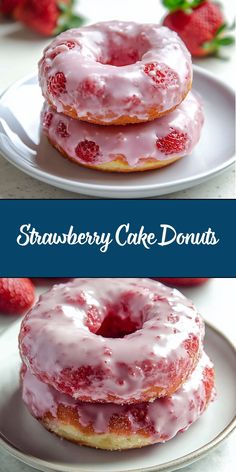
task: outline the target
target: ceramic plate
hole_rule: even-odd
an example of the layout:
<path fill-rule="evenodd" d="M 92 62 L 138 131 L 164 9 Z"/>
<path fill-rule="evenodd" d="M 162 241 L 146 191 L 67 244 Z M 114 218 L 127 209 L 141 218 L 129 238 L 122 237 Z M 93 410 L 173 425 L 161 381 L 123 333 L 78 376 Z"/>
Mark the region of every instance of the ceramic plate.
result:
<path fill-rule="evenodd" d="M 207 327 L 205 344 L 207 352 L 215 363 L 216 373 L 216 383 L 218 395 L 216 401 L 212 403 L 204 414 L 187 432 L 178 434 L 175 438 L 164 444 L 151 446 L 137 450 L 118 452 L 101 451 L 74 445 L 49 433 L 34 419 L 29 414 L 22 402 L 19 386 L 19 369 L 20 361 L 17 346 L 17 338 L 19 330 L 19 322 L 17 322 L 0 337 L 0 444 L 11 454 L 20 460 L 42 471 L 83 472 L 169 472 L 180 468 L 202 457 L 223 440 L 236 427 L 236 351 L 224 336 L 211 327 Z"/>
<path fill-rule="evenodd" d="M 194 89 L 200 93 L 204 102 L 206 121 L 201 139 L 193 154 L 182 159 L 170 166 L 159 170 L 130 174 L 123 174 L 107 173 L 85 169 L 61 157 L 58 152 L 51 147 L 46 138 L 40 135 L 40 112 L 43 102 L 36 76 L 25 78 L 8 89 L 0 100 L 0 151 L 5 158 L 24 172 L 49 184 L 71 191 L 93 196 L 113 198 L 138 198 L 156 196 L 166 194 L 196 185 L 224 170 L 234 162 L 234 92 L 227 86 L 216 79 L 209 73 L 198 67 L 194 67 Z"/>

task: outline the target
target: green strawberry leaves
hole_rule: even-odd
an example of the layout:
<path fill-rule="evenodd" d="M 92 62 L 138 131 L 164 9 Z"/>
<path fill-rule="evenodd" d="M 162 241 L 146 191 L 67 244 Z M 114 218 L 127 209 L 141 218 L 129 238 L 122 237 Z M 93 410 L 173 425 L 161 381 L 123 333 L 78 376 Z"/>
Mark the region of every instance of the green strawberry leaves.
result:
<path fill-rule="evenodd" d="M 58 24 L 56 29 L 54 32 L 55 36 L 56 35 L 71 28 L 76 28 L 81 26 L 85 22 L 85 18 L 81 15 L 77 15 L 73 10 L 74 4 L 74 0 L 73 0 L 67 4 L 64 3 L 59 1 L 58 4 L 58 9 L 60 10 L 61 14 L 59 18 L 58 19 Z"/>
<path fill-rule="evenodd" d="M 197 7 L 206 0 L 162 0 L 163 5 L 168 9 L 173 12 L 173 11 L 182 10 L 186 10 L 190 11 L 195 8 Z"/>
<path fill-rule="evenodd" d="M 235 28 L 235 23 L 229 27 L 227 23 L 223 23 L 219 28 L 216 33 L 214 38 L 210 41 L 209 42 L 205 42 L 202 46 L 204 50 L 214 53 L 214 52 L 217 53 L 220 47 L 225 46 L 233 45 L 235 42 L 235 38 L 232 36 L 227 35 L 227 33 Z"/>
<path fill-rule="evenodd" d="M 57 6 L 58 6 L 59 10 L 64 13 L 67 13 L 70 9 L 71 11 L 71 5 L 66 4 L 61 2 L 59 2 Z"/>

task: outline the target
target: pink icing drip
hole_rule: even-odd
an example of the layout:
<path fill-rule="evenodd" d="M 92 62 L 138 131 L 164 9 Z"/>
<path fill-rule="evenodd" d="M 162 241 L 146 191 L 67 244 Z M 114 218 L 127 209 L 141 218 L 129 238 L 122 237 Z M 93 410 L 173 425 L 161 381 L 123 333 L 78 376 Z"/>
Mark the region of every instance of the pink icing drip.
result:
<path fill-rule="evenodd" d="M 204 119 L 202 107 L 201 103 L 193 93 L 189 93 L 187 97 L 177 109 L 166 116 L 150 122 L 141 124 L 122 126 L 112 126 L 106 127 L 78 121 L 53 111 L 49 105 L 45 104 L 43 116 L 45 112 L 52 113 L 53 117 L 50 126 L 44 126 L 44 131 L 52 141 L 58 144 L 70 157 L 79 162 L 83 162 L 76 153 L 76 148 L 80 142 L 86 140 L 94 142 L 99 146 L 100 152 L 96 160 L 96 164 L 100 164 L 112 161 L 118 155 L 122 155 L 131 167 L 143 165 L 143 159 L 150 158 L 157 160 L 164 160 L 172 157 L 159 150 L 156 144 L 158 139 L 166 136 L 174 130 L 187 134 L 187 137 L 185 149 L 172 155 L 181 157 L 190 154 L 199 140 Z M 68 136 L 61 136 L 57 131 L 58 123 L 64 122 Z"/>
<path fill-rule="evenodd" d="M 36 304 L 23 321 L 20 334 L 20 350 L 25 363 L 36 374 L 44 378 L 46 374 L 50 384 L 78 398 L 88 394 L 94 402 L 103 399 L 110 395 L 116 395 L 122 404 L 131 398 L 139 400 L 144 390 L 154 386 L 168 387 L 175 377 L 189 371 L 193 363 L 184 345 L 190 335 L 198 340 L 200 351 L 204 330 L 203 322 L 192 303 L 179 292 L 150 279 L 77 279 L 69 283 L 57 285 L 41 296 Z M 126 317 L 119 304 L 127 293 L 127 307 L 132 321 L 140 326 L 136 331 L 121 338 L 108 338 L 92 333 L 86 325 L 91 307 L 95 310 L 98 330 L 107 314 L 107 307 L 118 306 L 121 319 Z M 71 391 L 65 390 L 59 383 L 63 371 L 68 368 L 74 371 L 87 365 L 97 372 L 92 379 L 90 384 L 84 383 Z M 182 363 L 182 372 L 179 364 Z"/>
<path fill-rule="evenodd" d="M 196 421 L 206 408 L 207 404 L 207 400 L 206 393 L 203 381 L 203 373 L 205 368 L 212 369 L 213 366 L 207 355 L 204 352 L 196 368 L 189 378 L 181 388 L 170 397 L 155 400 L 154 402 L 135 405 L 95 404 L 89 404 L 77 402 L 67 395 L 61 394 L 51 387 L 41 382 L 27 370 L 23 379 L 23 400 L 35 417 L 41 419 L 45 414 L 50 412 L 55 417 L 56 417 L 58 405 L 68 406 L 76 411 L 82 426 L 87 426 L 92 425 L 95 433 L 104 433 L 108 432 L 111 418 L 115 415 L 119 417 L 125 416 L 129 421 L 132 433 L 144 427 L 149 429 L 154 441 L 160 440 L 164 441 L 172 438 L 180 431 L 186 430 L 192 423 Z M 212 385 L 209 399 L 213 399 L 215 394 L 214 386 Z"/>
<path fill-rule="evenodd" d="M 111 21 L 88 26 L 78 29 L 73 29 L 60 34 L 47 48 L 39 64 L 39 78 L 43 93 L 54 105 L 58 112 L 62 112 L 65 105 L 75 109 L 79 118 L 89 113 L 99 117 L 108 123 L 112 120 L 110 116 L 118 118 L 125 115 L 137 116 L 144 121 L 148 120 L 147 109 L 154 106 L 158 107 L 163 111 L 169 110 L 179 104 L 188 91 L 192 78 L 192 70 L 191 57 L 186 47 L 177 34 L 165 27 L 153 24 L 145 24 L 141 25 L 130 22 Z M 157 87 L 149 76 L 144 73 L 144 64 L 155 63 L 166 66 L 175 72 L 176 83 L 167 87 Z M 48 89 L 48 80 L 59 72 L 63 73 L 66 79 L 66 92 L 55 97 Z M 97 93 L 87 93 L 85 83 L 89 79 Z M 69 49 L 65 44 L 66 40 L 75 42 L 75 47 Z"/>

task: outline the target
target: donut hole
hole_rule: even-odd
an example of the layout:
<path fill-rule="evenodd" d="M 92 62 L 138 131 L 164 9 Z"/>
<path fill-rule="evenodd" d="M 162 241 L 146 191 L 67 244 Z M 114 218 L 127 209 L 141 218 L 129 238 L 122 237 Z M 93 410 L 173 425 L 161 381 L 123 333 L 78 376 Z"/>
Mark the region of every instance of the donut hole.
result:
<path fill-rule="evenodd" d="M 122 299 L 112 305 L 107 306 L 105 317 L 104 317 L 100 326 L 96 332 L 96 334 L 106 338 L 122 338 L 127 335 L 131 334 L 137 331 L 143 327 L 143 321 L 142 310 L 137 309 L 138 304 L 136 298 L 135 294 L 126 293 L 122 298 Z"/>
<path fill-rule="evenodd" d="M 108 65 L 110 65 L 118 67 L 130 65 L 134 64 L 140 60 L 140 55 L 138 50 L 134 48 L 130 49 L 131 48 L 127 48 L 125 49 L 119 50 L 113 49 L 106 63 Z"/>
<path fill-rule="evenodd" d="M 106 338 L 122 338 L 127 335 L 135 332 L 142 328 L 141 324 L 133 320 L 132 320 L 130 316 L 126 317 L 125 319 L 121 316 L 115 310 L 111 309 L 107 314 L 102 323 L 99 329 L 96 334 Z"/>
<path fill-rule="evenodd" d="M 104 56 L 102 53 L 98 62 L 103 64 L 112 66 L 119 67 L 135 64 L 137 62 L 142 60 L 143 56 L 150 48 L 150 44 L 146 38 L 140 32 L 140 35 L 130 38 L 125 35 L 115 34 L 110 40 L 107 47 Z"/>

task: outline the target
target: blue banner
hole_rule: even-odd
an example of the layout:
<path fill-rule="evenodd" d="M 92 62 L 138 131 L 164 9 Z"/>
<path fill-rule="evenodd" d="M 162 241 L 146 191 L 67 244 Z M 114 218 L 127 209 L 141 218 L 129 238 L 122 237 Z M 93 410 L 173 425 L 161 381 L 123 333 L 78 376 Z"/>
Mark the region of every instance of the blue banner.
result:
<path fill-rule="evenodd" d="M 97 277 L 101 276 L 120 277 L 134 276 L 141 277 L 230 277 L 236 275 L 235 229 L 236 200 L 224 200 L 1 200 L 0 205 L 2 223 L 0 237 L 0 276 L 55 277 Z"/>

